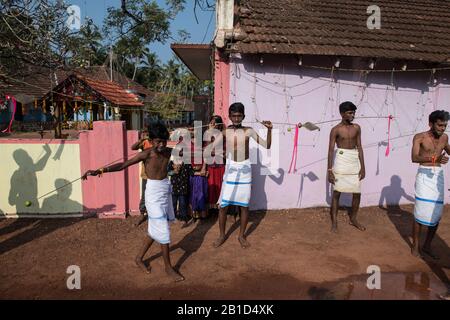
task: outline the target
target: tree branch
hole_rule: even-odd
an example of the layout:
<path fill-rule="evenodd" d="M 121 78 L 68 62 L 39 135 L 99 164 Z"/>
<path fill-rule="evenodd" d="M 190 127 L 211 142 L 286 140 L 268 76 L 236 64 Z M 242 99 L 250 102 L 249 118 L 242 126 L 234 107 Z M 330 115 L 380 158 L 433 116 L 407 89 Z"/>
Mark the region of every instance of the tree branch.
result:
<path fill-rule="evenodd" d="M 133 14 L 129 11 L 128 10 L 126 6 L 126 0 L 121 0 L 121 8 L 123 13 L 131 18 L 138 23 L 141 24 L 143 23 L 142 19 L 141 19 Z"/>

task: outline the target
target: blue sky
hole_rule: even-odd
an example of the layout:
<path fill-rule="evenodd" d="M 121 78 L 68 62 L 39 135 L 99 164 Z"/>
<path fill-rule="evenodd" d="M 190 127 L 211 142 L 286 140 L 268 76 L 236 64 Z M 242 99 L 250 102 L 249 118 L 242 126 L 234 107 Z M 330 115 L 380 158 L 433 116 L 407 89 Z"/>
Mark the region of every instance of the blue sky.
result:
<path fill-rule="evenodd" d="M 215 24 L 215 17 L 213 12 L 206 11 L 205 12 L 197 8 L 198 25 L 194 15 L 194 0 L 186 0 L 185 10 L 179 13 L 171 25 L 171 31 L 174 38 L 176 39 L 177 31 L 183 29 L 187 31 L 191 37 L 188 43 L 201 43 L 206 33 L 205 39 L 203 43 L 209 43 L 211 40 L 214 32 Z M 96 24 L 101 27 L 107 12 L 107 8 L 111 6 L 120 7 L 121 0 L 66 0 L 65 3 L 68 4 L 78 5 L 81 10 L 82 23 L 87 15 L 88 16 L 93 19 Z M 161 61 L 165 62 L 171 58 L 173 54 L 169 44 L 175 40 L 169 39 L 165 44 L 155 43 L 150 44 L 150 50 L 156 53 Z M 160 6 L 165 7 L 165 0 L 155 0 Z M 208 24 L 211 18 L 211 15 L 213 15 L 208 31 L 207 28 Z"/>

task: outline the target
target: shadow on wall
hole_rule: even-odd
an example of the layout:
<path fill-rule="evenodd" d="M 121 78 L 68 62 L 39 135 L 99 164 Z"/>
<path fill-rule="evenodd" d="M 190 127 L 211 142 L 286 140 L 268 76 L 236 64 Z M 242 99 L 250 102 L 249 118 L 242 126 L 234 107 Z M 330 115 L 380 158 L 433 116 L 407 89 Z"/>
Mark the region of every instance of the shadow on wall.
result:
<path fill-rule="evenodd" d="M 268 202 L 267 196 L 265 190 L 266 178 L 268 177 L 278 185 L 281 185 L 283 182 L 285 173 L 284 169 L 280 168 L 275 172 L 269 168 L 261 164 L 262 155 L 261 150 L 257 149 L 257 156 L 258 162 L 252 166 L 252 176 L 251 199 L 251 203 L 252 209 L 257 210 L 267 210 Z"/>
<path fill-rule="evenodd" d="M 11 188 L 9 194 L 8 201 L 11 206 L 15 206 L 17 214 L 30 213 L 40 209 L 35 206 L 39 206 L 37 197 L 38 193 L 37 179 L 36 172 L 42 171 L 45 167 L 51 154 L 51 149 L 47 144 L 43 146 L 45 154 L 40 160 L 35 163 L 28 153 L 22 149 L 15 150 L 12 156 L 19 167 L 13 174 L 10 181 Z M 32 205 L 27 206 L 27 202 Z"/>
<path fill-rule="evenodd" d="M 59 210 L 64 212 L 67 208 L 78 214 L 82 208 L 82 204 L 70 199 L 72 191 L 72 185 L 66 179 L 56 179 L 55 186 L 58 189 L 55 194 L 48 197 L 43 200 L 42 208 L 36 210 L 36 206 L 39 206 L 37 195 L 37 182 L 35 172 L 41 170 L 36 170 L 36 165 L 33 164 L 28 154 L 22 150 L 19 154 L 21 158 L 19 168 L 13 175 L 10 195 L 10 199 L 14 199 L 19 216 L 25 211 L 19 211 L 25 205 L 25 201 L 31 201 L 32 205 L 33 213 L 54 213 Z M 7 240 L 0 242 L 0 255 L 23 245 L 31 241 L 35 240 L 56 230 L 62 228 L 69 226 L 80 221 L 82 218 L 40 219 L 25 218 L 23 219 L 16 219 L 10 224 L 0 230 L 0 237 L 6 234 L 16 233 L 16 235 L 8 238 Z M 33 174 L 31 184 L 27 185 L 18 184 L 23 181 L 21 176 L 28 171 Z M 44 158 L 48 159 L 50 152 Z"/>
<path fill-rule="evenodd" d="M 402 180 L 398 175 L 393 175 L 391 178 L 391 185 L 383 187 L 380 198 L 379 202 L 379 206 L 382 207 L 385 202 L 388 207 L 393 206 L 398 207 L 401 199 L 404 198 L 410 202 L 414 202 L 415 198 L 407 194 L 401 184 Z"/>
<path fill-rule="evenodd" d="M 13 157 L 18 166 L 11 177 L 8 201 L 11 206 L 15 206 L 18 217 L 28 214 L 59 214 L 57 213 L 71 214 L 87 212 L 92 212 L 103 213 L 111 210 L 116 206 L 112 204 L 99 208 L 83 208 L 83 205 L 71 199 L 72 191 L 72 183 L 66 179 L 60 178 L 55 180 L 54 185 L 54 191 L 46 198 L 42 201 L 42 207 L 39 207 L 37 173 L 44 170 L 51 155 L 51 150 L 47 144 L 42 146 L 44 154 L 35 164 L 29 154 L 23 149 L 14 150 Z M 64 147 L 64 143 L 59 145 L 53 157 L 55 161 L 60 160 Z"/>
<path fill-rule="evenodd" d="M 80 221 L 85 218 L 77 218 L 63 217 L 60 219 L 34 219 L 30 218 L 16 219 L 10 224 L 0 230 L 0 237 L 6 234 L 21 232 L 14 236 L 0 243 L 0 255 L 6 252 L 50 233 L 58 229 L 70 226 Z M 56 194 L 50 196 L 44 199 L 41 210 L 39 210 L 41 214 L 48 213 L 57 213 L 58 210 L 66 212 L 80 213 L 83 207 L 82 204 L 70 199 L 72 192 L 72 185 L 68 180 L 62 179 L 56 179 L 55 184 L 56 189 Z M 115 204 L 106 205 L 101 208 L 91 209 L 87 211 L 94 211 L 99 213 L 111 211 L 115 208 Z"/>
<path fill-rule="evenodd" d="M 285 172 L 282 168 L 278 168 L 277 172 L 274 172 L 269 168 L 261 164 L 262 155 L 260 150 L 256 148 L 258 162 L 252 165 L 252 181 L 250 203 L 250 207 L 252 212 L 249 216 L 249 224 L 245 236 L 248 236 L 256 230 L 264 218 L 267 212 L 268 201 L 265 189 L 266 178 L 270 177 L 276 184 L 281 185 L 284 179 Z M 239 228 L 240 224 L 240 220 L 235 220 L 239 210 L 237 207 L 231 206 L 228 210 L 228 214 L 232 213 L 235 218 L 234 222 L 226 233 L 225 237 L 228 238 L 233 232 Z M 251 152 L 255 151 L 253 148 Z"/>
<path fill-rule="evenodd" d="M 31 214 L 57 214 L 61 212 L 65 214 L 79 214 L 83 212 L 83 205 L 80 203 L 71 199 L 72 191 L 72 184 L 68 180 L 60 178 L 55 180 L 55 194 L 51 194 L 43 200 L 42 207 L 39 207 L 37 178 L 36 173 L 43 170 L 46 166 L 51 154 L 50 146 L 44 145 L 44 156 L 35 163 L 27 152 L 22 149 L 15 150 L 12 156 L 19 167 L 13 174 L 10 181 L 10 190 L 8 200 L 10 205 L 15 206 L 19 218 Z M 57 229 L 66 227 L 78 222 L 83 218 L 43 219 L 37 219 L 28 218 L 24 219 L 16 219 L 11 223 L 0 229 L 0 237 L 7 234 L 15 233 L 15 235 L 0 243 L 0 254 L 4 253 L 54 231 Z M 87 211 L 100 213 L 110 211 L 116 207 L 113 203 L 100 208 L 86 209 Z M 59 160 L 63 147 L 60 146 L 53 159 Z M 1 210 L 0 214 L 5 215 Z"/>
<path fill-rule="evenodd" d="M 64 212 L 65 213 L 81 213 L 83 210 L 83 206 L 78 202 L 70 199 L 72 192 L 72 184 L 70 181 L 60 178 L 62 179 L 56 179 L 54 184 L 55 188 L 54 194 L 44 199 L 39 213 L 47 214 Z"/>
<path fill-rule="evenodd" d="M 391 178 L 391 184 L 383 188 L 381 194 L 379 202 L 379 208 L 386 211 L 387 215 L 399 234 L 410 248 L 412 245 L 412 230 L 414 221 L 415 221 L 413 213 L 405 210 L 400 207 L 400 201 L 403 197 L 409 201 L 414 202 L 414 198 L 406 193 L 402 186 L 402 181 L 400 177 L 394 174 Z M 438 235 L 439 228 L 432 242 L 432 247 L 436 253 L 440 256 L 439 260 L 435 261 L 428 257 L 424 256 L 422 259 L 439 279 L 449 287 L 450 282 L 444 269 L 449 269 L 450 261 L 450 249 L 445 241 Z M 425 238 L 425 234 L 424 231 L 421 237 L 422 243 Z M 421 229 L 427 229 L 427 227 L 423 228 Z"/>
<path fill-rule="evenodd" d="M 297 205 L 300 209 L 302 205 L 304 187 L 305 183 L 305 177 L 307 181 L 314 182 L 318 180 L 319 180 L 319 178 L 314 172 L 310 171 L 309 172 L 301 174 L 301 181 L 299 190 L 299 194 L 297 200 Z"/>

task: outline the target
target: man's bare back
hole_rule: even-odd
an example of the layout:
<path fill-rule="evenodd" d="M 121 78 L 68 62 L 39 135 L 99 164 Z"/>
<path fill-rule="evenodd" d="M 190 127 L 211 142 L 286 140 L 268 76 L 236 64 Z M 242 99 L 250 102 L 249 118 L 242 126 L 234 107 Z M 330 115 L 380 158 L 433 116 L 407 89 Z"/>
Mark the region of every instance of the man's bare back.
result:
<path fill-rule="evenodd" d="M 151 148 L 143 151 L 143 152 L 144 161 L 143 159 L 146 174 L 148 179 L 155 180 L 162 180 L 166 178 L 168 173 L 167 169 L 171 154 L 172 148 L 167 148 L 161 152 L 157 152 L 155 148 Z"/>

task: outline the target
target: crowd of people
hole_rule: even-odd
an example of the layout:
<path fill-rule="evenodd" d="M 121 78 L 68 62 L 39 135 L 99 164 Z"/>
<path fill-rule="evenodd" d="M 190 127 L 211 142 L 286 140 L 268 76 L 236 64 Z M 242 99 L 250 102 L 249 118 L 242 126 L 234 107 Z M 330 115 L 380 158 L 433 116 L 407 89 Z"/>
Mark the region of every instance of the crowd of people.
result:
<path fill-rule="evenodd" d="M 218 214 L 218 202 L 222 186 L 225 169 L 225 158 L 219 163 L 206 164 L 201 155 L 200 162 L 196 164 L 196 159 L 193 151 L 190 163 L 178 161 L 172 157 L 168 165 L 168 174 L 172 187 L 172 201 L 176 219 L 185 223 L 187 223 L 192 220 L 195 222 L 206 219 L 212 214 Z M 137 226 L 147 219 L 147 215 L 145 201 L 146 177 L 144 165 L 142 162 L 141 166 L 142 192 L 139 207 L 142 217 L 137 223 Z M 148 137 L 148 132 L 145 128 L 141 133 L 141 139 L 131 146 L 133 150 L 145 150 L 152 147 L 152 145 Z M 208 129 L 215 129 L 222 132 L 224 128 L 222 117 L 215 115 L 212 116 L 208 125 Z M 236 214 L 235 208 L 229 213 Z M 191 149 L 195 151 L 193 143 Z M 190 134 L 194 135 L 192 129 Z"/>
<path fill-rule="evenodd" d="M 89 170 L 83 175 L 83 179 L 109 172 L 119 171 L 142 161 L 143 195 L 141 211 L 148 211 L 148 233 L 141 249 L 136 258 L 136 264 L 146 271 L 150 267 L 144 265 L 143 257 L 155 240 L 160 244 L 167 274 L 177 281 L 185 280 L 183 276 L 172 267 L 169 254 L 170 234 L 169 221 L 179 220 L 186 221 L 192 218 L 196 220 L 206 218 L 210 212 L 218 209 L 219 236 L 213 244 L 218 249 L 226 240 L 225 231 L 228 208 L 235 206 L 239 208 L 240 218 L 240 228 L 238 240 L 242 248 L 248 248 L 251 244 L 246 240 L 245 232 L 248 222 L 252 180 L 252 170 L 249 155 L 249 142 L 251 138 L 262 147 L 270 149 L 272 141 L 272 124 L 269 120 L 261 122 L 267 129 L 267 139 L 261 138 L 252 127 L 247 127 L 242 124 L 245 117 L 244 104 L 235 102 L 230 106 L 228 114 L 231 124 L 225 128 L 222 119 L 218 116 L 212 116 L 208 129 L 217 129 L 207 145 L 195 146 L 189 162 L 173 156 L 173 149 L 166 146 L 171 134 L 161 122 L 149 127 L 148 138 L 144 137 L 133 145 L 133 149 L 144 150 L 128 161 L 95 170 Z M 435 110 L 429 116 L 429 130 L 414 135 L 410 161 L 419 164 L 415 184 L 415 201 L 411 253 L 417 257 L 428 257 L 434 260 L 440 259 L 432 250 L 431 244 L 439 225 L 442 215 L 444 202 L 444 177 L 443 166 L 449 162 L 450 146 L 448 136 L 445 132 L 450 116 L 449 112 L 442 110 Z M 361 127 L 357 124 L 353 123 L 357 107 L 349 100 L 340 104 L 339 109 L 342 119 L 330 132 L 328 153 L 327 178 L 334 188 L 331 209 L 331 231 L 337 233 L 337 217 L 339 200 L 341 193 L 350 193 L 353 197 L 350 218 L 350 224 L 363 232 L 367 229 L 357 219 L 361 196 L 361 183 L 365 176 L 365 164 L 361 138 Z M 224 160 L 206 164 L 205 148 L 215 150 L 222 143 L 224 153 L 214 159 Z M 421 228 L 425 226 L 428 230 L 425 240 L 421 246 Z M 450 296 L 450 291 L 441 297 L 447 300 Z"/>

